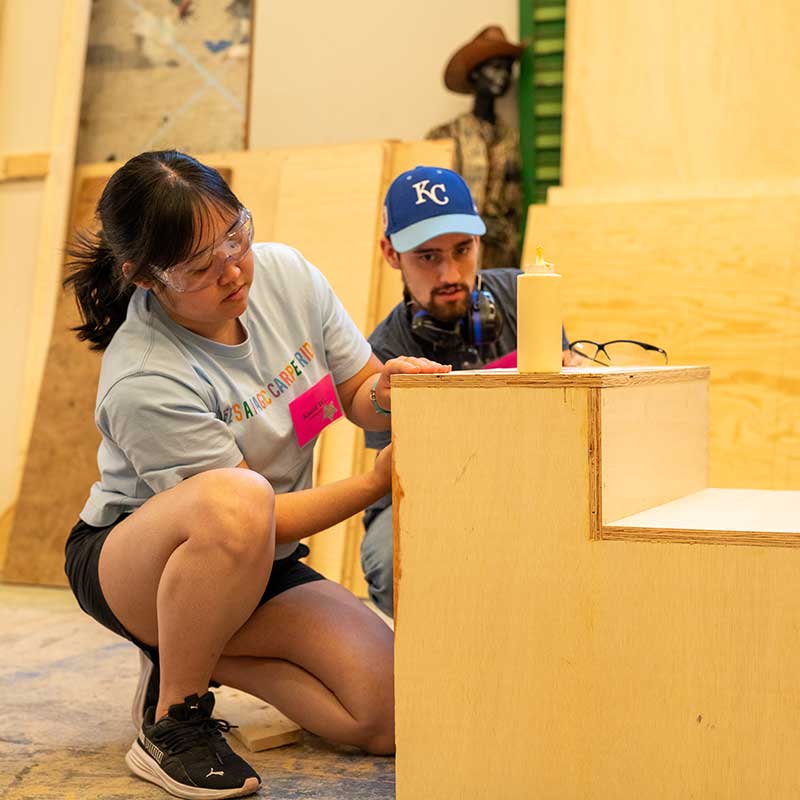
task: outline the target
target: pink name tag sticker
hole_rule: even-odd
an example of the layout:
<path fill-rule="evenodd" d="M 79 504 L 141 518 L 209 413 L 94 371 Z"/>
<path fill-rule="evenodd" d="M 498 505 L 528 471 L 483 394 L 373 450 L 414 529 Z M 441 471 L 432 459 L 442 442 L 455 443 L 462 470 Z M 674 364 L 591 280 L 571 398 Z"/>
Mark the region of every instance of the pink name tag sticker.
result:
<path fill-rule="evenodd" d="M 317 436 L 322 430 L 343 415 L 330 374 L 327 374 L 311 388 L 289 403 L 289 409 L 293 422 L 298 445 L 302 447 Z"/>
<path fill-rule="evenodd" d="M 484 365 L 483 369 L 512 368 L 517 368 L 517 351 L 515 350 L 496 360 Z"/>

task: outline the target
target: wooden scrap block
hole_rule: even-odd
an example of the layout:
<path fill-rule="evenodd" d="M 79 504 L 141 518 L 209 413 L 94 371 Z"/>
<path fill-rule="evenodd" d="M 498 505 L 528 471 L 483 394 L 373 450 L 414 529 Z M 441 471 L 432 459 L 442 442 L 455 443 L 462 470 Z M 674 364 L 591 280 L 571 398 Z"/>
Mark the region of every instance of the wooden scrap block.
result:
<path fill-rule="evenodd" d="M 0 182 L 16 180 L 26 180 L 46 177 L 50 169 L 50 153 L 11 153 L 7 154 L 0 154 Z"/>
<path fill-rule="evenodd" d="M 215 716 L 228 721 L 233 727 L 230 732 L 251 752 L 261 751 L 303 741 L 303 729 L 284 715 L 274 707 L 260 699 L 245 692 L 223 686 L 213 690 L 216 698 L 215 709 Z"/>

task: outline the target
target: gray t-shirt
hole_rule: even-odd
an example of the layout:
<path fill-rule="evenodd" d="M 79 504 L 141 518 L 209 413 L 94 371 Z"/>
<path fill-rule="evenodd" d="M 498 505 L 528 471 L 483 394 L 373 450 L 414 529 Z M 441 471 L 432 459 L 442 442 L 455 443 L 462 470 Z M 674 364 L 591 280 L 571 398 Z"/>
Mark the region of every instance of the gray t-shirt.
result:
<path fill-rule="evenodd" d="M 288 405 L 330 373 L 334 386 L 354 376 L 369 360 L 371 349 L 320 272 L 291 247 L 272 243 L 254 245 L 254 272 L 247 310 L 239 317 L 248 338 L 239 345 L 226 345 L 204 338 L 180 326 L 168 316 L 152 292 L 138 288 L 130 300 L 127 317 L 104 353 L 94 416 L 103 438 L 97 455 L 101 479 L 94 484 L 80 517 L 90 525 L 103 526 L 142 505 L 148 498 L 206 470 L 237 466 L 244 458 L 250 468 L 265 476 L 278 494 L 312 487 L 313 441 L 299 447 Z M 276 547 L 276 559 L 290 554 L 297 545 L 293 542 Z"/>

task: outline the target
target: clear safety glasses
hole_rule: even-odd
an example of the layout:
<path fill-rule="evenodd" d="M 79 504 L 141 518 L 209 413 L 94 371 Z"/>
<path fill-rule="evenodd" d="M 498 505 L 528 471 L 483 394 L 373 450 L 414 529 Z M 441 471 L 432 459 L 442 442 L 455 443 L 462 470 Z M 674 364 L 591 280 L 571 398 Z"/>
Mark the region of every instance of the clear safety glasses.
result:
<path fill-rule="evenodd" d="M 237 221 L 219 242 L 186 262 L 165 269 L 154 266 L 152 268 L 160 281 L 173 290 L 180 292 L 192 292 L 201 290 L 217 282 L 229 262 L 244 257 L 252 245 L 254 232 L 252 217 L 248 209 L 242 208 Z"/>
<path fill-rule="evenodd" d="M 600 343 L 590 340 L 581 340 L 573 341 L 570 345 L 570 351 L 596 364 L 604 366 L 663 366 L 668 364 L 668 356 L 666 351 L 654 345 L 634 340 L 626 340 L 622 339 Z"/>

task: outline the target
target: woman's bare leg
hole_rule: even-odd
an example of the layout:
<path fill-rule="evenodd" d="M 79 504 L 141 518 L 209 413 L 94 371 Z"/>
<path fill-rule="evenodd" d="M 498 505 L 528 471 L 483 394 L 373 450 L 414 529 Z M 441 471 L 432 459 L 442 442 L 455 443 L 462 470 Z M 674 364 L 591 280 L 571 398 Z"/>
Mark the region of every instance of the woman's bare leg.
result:
<path fill-rule="evenodd" d="M 256 610 L 248 621 L 231 639 L 214 671 L 214 679 L 263 698 L 306 729 L 337 742 L 354 745 L 373 753 L 388 754 L 394 750 L 393 632 L 346 589 L 329 581 L 317 581 L 289 589 Z"/>
<path fill-rule="evenodd" d="M 160 688 L 156 719 L 165 714 L 170 705 L 193 693 L 204 694 L 213 668 L 228 641 L 252 614 L 266 586 L 274 555 L 274 495 L 268 482 L 253 471 L 235 468 L 207 471 L 153 497 L 110 533 L 101 552 L 99 571 L 101 589 L 113 613 L 128 631 L 145 643 L 158 646 L 160 661 Z"/>

